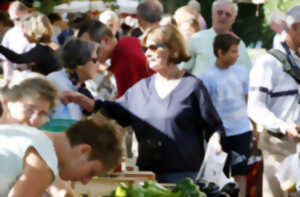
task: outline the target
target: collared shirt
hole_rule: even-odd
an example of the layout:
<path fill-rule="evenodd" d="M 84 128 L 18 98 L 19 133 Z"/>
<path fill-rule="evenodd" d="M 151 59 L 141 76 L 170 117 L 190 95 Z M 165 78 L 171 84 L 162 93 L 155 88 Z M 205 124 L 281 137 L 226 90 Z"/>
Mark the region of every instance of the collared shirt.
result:
<path fill-rule="evenodd" d="M 248 115 L 255 122 L 269 131 L 285 133 L 286 129 L 287 123 L 295 123 L 300 124 L 300 119 L 299 90 L 300 86 L 289 74 L 284 71 L 281 62 L 268 53 L 258 58 L 253 68 L 250 73 L 250 79 L 249 86 L 250 86 L 248 98 Z M 300 60 L 298 56 L 296 56 L 295 52 L 291 50 L 294 58 L 298 66 L 300 66 Z M 286 53 L 282 47 L 278 49 Z"/>
<path fill-rule="evenodd" d="M 273 48 L 280 48 L 281 46 L 281 42 L 285 41 L 286 35 L 287 35 L 286 31 L 282 31 L 279 35 L 278 33 L 276 34 L 275 35 L 273 39 Z"/>
<path fill-rule="evenodd" d="M 59 100 L 57 107 L 56 106 L 54 113 L 49 116 L 53 119 L 63 119 L 80 120 L 82 117 L 82 109 L 79 105 L 74 103 L 70 103 L 66 105 L 62 104 Z M 78 91 L 78 87 L 72 83 L 72 82 L 68 77 L 65 69 L 61 69 L 60 71 L 50 73 L 47 77 L 49 79 L 54 83 L 60 92 L 63 91 Z"/>
<path fill-rule="evenodd" d="M 194 34 L 191 37 L 188 41 L 187 45 L 187 49 L 188 53 L 192 56 L 191 60 L 189 62 L 185 63 L 184 68 L 188 70 L 198 77 L 200 77 L 203 72 L 209 67 L 215 64 L 216 60 L 213 49 L 213 43 L 216 36 L 217 35 L 213 28 L 209 28 L 211 29 L 204 30 Z M 241 39 L 239 46 L 239 57 L 236 63 L 237 64 L 245 67 L 248 69 L 250 69 L 252 65 L 249 57 L 247 51 L 246 47 L 243 41 Z"/>

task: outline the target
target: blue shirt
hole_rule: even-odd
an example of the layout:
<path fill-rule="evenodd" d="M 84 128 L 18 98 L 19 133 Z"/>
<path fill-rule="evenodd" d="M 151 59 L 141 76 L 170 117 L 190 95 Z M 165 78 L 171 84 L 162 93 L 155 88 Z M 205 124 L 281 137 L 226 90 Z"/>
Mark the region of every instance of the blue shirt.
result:
<path fill-rule="evenodd" d="M 233 65 L 226 69 L 221 69 L 215 65 L 208 68 L 204 74 L 200 77 L 203 81 L 212 99 L 212 101 L 222 120 L 226 132 L 226 136 L 231 136 L 241 134 L 246 132 L 250 130 L 250 122 L 248 118 L 247 111 L 247 105 L 245 99 L 245 97 L 248 93 L 249 75 L 247 69 L 238 65 Z"/>
<path fill-rule="evenodd" d="M 154 83 L 155 77 L 149 77 L 140 81 L 130 88 L 117 102 L 105 101 L 96 101 L 96 108 L 108 116 L 115 119 L 124 126 L 131 125 L 135 131 L 139 145 L 139 155 L 137 163 L 141 170 L 149 170 L 157 172 L 198 171 L 202 162 L 205 151 L 204 150 L 203 140 L 205 135 L 211 136 L 214 131 L 224 132 L 222 123 L 217 113 L 212 104 L 206 89 L 201 81 L 189 73 L 185 73 L 182 79 L 172 92 L 163 99 L 156 92 Z"/>

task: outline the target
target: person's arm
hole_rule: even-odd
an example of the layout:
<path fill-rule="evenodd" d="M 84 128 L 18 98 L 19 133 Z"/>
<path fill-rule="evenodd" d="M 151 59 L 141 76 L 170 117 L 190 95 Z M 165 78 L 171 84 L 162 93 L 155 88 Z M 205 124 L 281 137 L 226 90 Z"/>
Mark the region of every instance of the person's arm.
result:
<path fill-rule="evenodd" d="M 199 91 L 196 92 L 197 96 L 198 103 L 198 107 L 200 110 L 200 114 L 201 118 L 203 121 L 204 127 L 208 137 L 210 137 L 215 133 L 213 132 L 218 132 L 221 136 L 225 135 L 225 131 L 223 125 L 223 123 L 216 110 L 214 106 L 213 105 L 211 98 L 206 88 L 203 84 L 204 83 L 199 83 Z"/>
<path fill-rule="evenodd" d="M 78 92 L 67 91 L 63 91 L 61 94 L 60 99 L 63 104 L 74 103 L 78 104 L 84 109 L 89 112 L 94 112 L 99 111 L 106 116 L 110 118 L 114 119 L 122 126 L 128 126 L 131 124 L 131 120 L 132 114 L 123 106 L 120 103 L 112 101 L 103 101 L 99 99 L 95 100 L 88 97 Z M 126 101 L 125 94 L 123 97 L 118 100 L 125 105 Z"/>
<path fill-rule="evenodd" d="M 8 197 L 39 197 L 44 193 L 51 183 L 53 181 L 54 175 L 49 167 L 46 163 L 40 156 L 33 148 L 29 148 L 24 158 L 23 162 L 23 172 L 21 176 L 19 178 L 16 183 L 10 191 L 8 195 Z"/>
<path fill-rule="evenodd" d="M 21 54 L 19 54 L 7 48 L 2 45 L 0 45 L 0 53 L 6 57 L 7 59 L 8 60 L 14 63 L 19 64 L 30 63 L 35 62 L 38 54 L 36 54 L 36 52 L 37 48 L 35 47 L 28 51 L 28 52 Z"/>

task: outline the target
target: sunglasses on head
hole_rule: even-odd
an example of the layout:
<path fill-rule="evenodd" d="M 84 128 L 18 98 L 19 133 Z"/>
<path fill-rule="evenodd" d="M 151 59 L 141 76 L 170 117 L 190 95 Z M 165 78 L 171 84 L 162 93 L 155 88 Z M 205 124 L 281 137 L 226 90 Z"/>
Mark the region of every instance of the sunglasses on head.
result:
<path fill-rule="evenodd" d="M 143 51 L 145 52 L 149 49 L 154 52 L 155 52 L 160 48 L 166 47 L 165 46 L 165 44 L 161 43 L 157 44 L 155 44 L 154 46 L 154 44 L 147 46 L 142 47 Z"/>
<path fill-rule="evenodd" d="M 233 15 L 229 12 L 228 12 L 221 10 L 217 10 L 217 14 L 220 16 L 224 14 L 227 18 L 229 18 Z"/>

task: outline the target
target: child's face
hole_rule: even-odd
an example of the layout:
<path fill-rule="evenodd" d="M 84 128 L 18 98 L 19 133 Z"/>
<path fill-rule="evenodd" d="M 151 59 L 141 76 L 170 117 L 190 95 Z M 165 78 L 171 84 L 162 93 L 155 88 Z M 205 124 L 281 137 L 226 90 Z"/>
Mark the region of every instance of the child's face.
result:
<path fill-rule="evenodd" d="M 228 66 L 228 67 L 232 65 L 236 62 L 239 55 L 238 50 L 238 45 L 232 45 L 227 52 L 220 51 L 219 55 L 219 59 L 223 62 L 224 65 Z"/>

